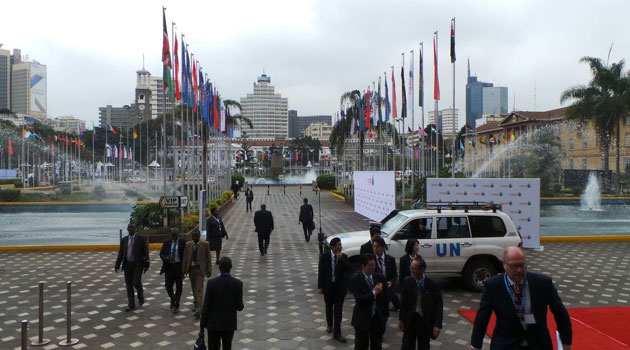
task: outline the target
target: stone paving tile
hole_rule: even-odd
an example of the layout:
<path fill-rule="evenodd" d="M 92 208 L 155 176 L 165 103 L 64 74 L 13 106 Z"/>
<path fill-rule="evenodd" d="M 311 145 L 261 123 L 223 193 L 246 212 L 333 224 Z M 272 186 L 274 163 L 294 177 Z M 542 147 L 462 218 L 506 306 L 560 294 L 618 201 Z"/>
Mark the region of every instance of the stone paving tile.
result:
<path fill-rule="evenodd" d="M 73 336 L 81 341 L 73 349 L 191 349 L 199 327 L 188 309 L 193 305 L 189 281 L 185 281 L 180 314 L 174 315 L 168 311 L 168 298 L 163 286 L 163 276 L 158 275 L 160 264 L 158 251 L 151 251 L 152 267 L 143 278 L 146 301 L 144 307 L 130 313 L 123 312 L 126 302 L 123 275 L 114 273 L 113 268 L 116 252 L 72 252 L 4 253 L 0 255 L 0 349 L 20 349 L 20 320 L 30 320 L 30 340 L 37 339 L 38 315 L 37 303 L 38 281 L 46 282 L 45 298 L 45 337 L 55 340 L 46 349 L 58 349 L 57 342 L 65 338 L 65 309 L 66 281 L 72 281 Z M 274 215 L 276 229 L 273 233 L 268 256 L 259 256 L 253 224 L 253 213 L 246 213 L 244 198 L 240 198 L 224 218 L 230 239 L 225 241 L 222 255 L 232 257 L 234 265 L 233 275 L 244 282 L 245 309 L 238 316 L 238 330 L 234 336 L 233 349 L 351 349 L 354 336 L 350 321 L 354 301 L 350 294 L 345 302 L 342 332 L 348 339 L 348 344 L 340 344 L 325 332 L 324 303 L 316 288 L 318 250 L 316 240 L 306 243 L 297 220 L 301 198 L 298 188 L 288 186 L 286 196 L 280 188 L 272 188 L 269 196 L 264 188 L 259 186 L 255 191 L 254 210 L 264 202 Z M 547 244 L 541 252 L 528 252 L 531 270 L 552 275 L 567 307 L 612 306 L 630 304 L 630 242 L 609 243 L 569 243 Z M 438 349 L 467 349 L 472 326 L 456 312 L 461 309 L 473 309 L 478 306 L 480 295 L 466 291 L 460 279 L 439 279 L 444 295 L 444 329 L 437 341 L 432 341 L 432 347 Z M 364 229 L 369 221 L 325 192 L 321 198 L 323 231 L 327 234 Z M 384 339 L 384 349 L 394 349 L 400 347 L 401 335 L 397 329 L 397 313 L 392 313 Z M 304 194 L 319 214 L 317 195 L 304 187 Z"/>

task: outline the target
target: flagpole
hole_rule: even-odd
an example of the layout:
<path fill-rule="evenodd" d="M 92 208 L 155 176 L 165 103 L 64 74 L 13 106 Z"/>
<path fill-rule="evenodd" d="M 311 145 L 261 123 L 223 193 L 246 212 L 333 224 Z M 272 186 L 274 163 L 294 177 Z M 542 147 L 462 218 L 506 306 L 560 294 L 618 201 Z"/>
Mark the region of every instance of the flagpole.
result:
<path fill-rule="evenodd" d="M 425 133 L 424 104 L 424 86 L 423 81 L 424 77 L 423 70 L 423 42 L 420 42 L 419 47 L 420 58 L 419 67 L 419 73 L 420 77 L 419 84 L 419 105 L 421 108 L 421 127 L 423 132 L 420 134 L 421 140 L 421 155 L 420 159 L 421 167 L 421 173 L 423 177 L 426 176 L 425 169 L 425 148 L 424 150 L 425 142 L 424 137 Z"/>
<path fill-rule="evenodd" d="M 173 134 L 172 138 L 173 148 L 173 189 L 172 191 L 173 195 L 176 195 L 177 189 L 177 182 L 179 171 L 178 166 L 178 162 L 179 156 L 177 152 L 178 148 L 177 145 L 176 130 L 175 107 L 175 100 L 172 95 L 172 85 L 176 80 L 175 73 L 174 69 L 170 71 L 172 77 L 171 81 L 171 85 L 169 88 L 169 100 L 173 99 L 172 100 L 172 110 L 171 117 L 172 115 Z M 175 35 L 175 23 L 172 22 L 171 45 L 174 49 Z M 183 217 L 183 210 L 184 209 L 180 208 L 180 217 Z"/>
<path fill-rule="evenodd" d="M 413 141 L 413 137 L 415 129 L 415 121 L 414 114 L 415 116 L 414 109 L 415 111 L 414 104 L 413 73 L 414 61 L 414 53 L 413 48 L 410 52 L 410 59 L 409 82 L 409 89 L 410 101 L 408 101 L 408 105 L 411 107 L 412 127 L 411 126 L 412 131 L 411 136 Z M 411 186 L 412 192 L 414 188 L 415 172 L 415 146 L 412 141 L 412 149 L 413 151 L 411 157 L 411 168 L 412 172 L 411 177 Z"/>
<path fill-rule="evenodd" d="M 437 130 L 436 137 L 436 153 L 435 166 L 436 172 L 435 174 L 437 179 L 439 176 L 439 137 L 442 131 L 441 119 L 439 115 L 438 106 L 439 97 L 436 93 L 435 89 L 439 83 L 438 81 L 434 81 L 434 102 L 435 100 L 434 114 L 436 125 Z M 438 33 L 436 30 L 434 33 L 434 68 L 435 72 L 434 76 L 434 80 L 437 80 L 438 76 L 437 72 L 438 52 L 437 41 L 438 43 Z"/>
<path fill-rule="evenodd" d="M 407 156 L 406 152 L 405 129 L 405 119 L 403 116 L 403 109 L 407 108 L 407 104 L 404 104 L 401 109 L 402 128 L 401 132 L 402 138 L 401 148 L 402 162 L 401 166 L 402 170 L 401 176 L 402 188 L 401 209 L 405 204 L 405 187 L 406 179 L 405 181 L 406 163 L 406 156 Z M 404 69 L 404 51 L 401 55 L 402 60 L 401 65 L 401 69 Z M 406 97 L 404 91 L 401 91 L 401 97 L 403 101 Z M 405 82 L 401 81 L 401 90 L 405 90 L 404 89 L 404 83 Z M 404 78 L 404 75 L 400 78 Z"/>
<path fill-rule="evenodd" d="M 453 88 L 452 121 L 453 125 L 452 126 L 452 151 L 451 162 L 452 178 L 454 178 L 455 172 L 455 159 L 456 161 L 455 152 L 455 134 L 456 136 L 455 130 L 458 125 L 458 118 L 456 118 L 455 105 L 455 63 L 456 59 L 455 54 L 455 16 L 452 20 L 451 41 L 451 52 L 452 70 Z"/>

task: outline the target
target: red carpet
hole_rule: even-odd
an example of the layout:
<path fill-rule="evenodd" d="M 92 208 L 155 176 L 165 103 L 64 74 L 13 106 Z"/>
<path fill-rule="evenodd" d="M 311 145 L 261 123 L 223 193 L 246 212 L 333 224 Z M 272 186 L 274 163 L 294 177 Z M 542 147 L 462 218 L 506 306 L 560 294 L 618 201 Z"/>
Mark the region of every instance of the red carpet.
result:
<path fill-rule="evenodd" d="M 611 350 L 626 350 L 630 349 L 630 307 L 596 307 L 592 308 L 572 308 L 568 309 L 571 318 L 573 330 L 573 350 L 598 350 L 602 349 Z M 547 320 L 554 345 L 554 349 L 557 349 L 555 331 L 556 333 L 556 327 L 553 315 L 549 311 Z M 476 314 L 476 310 L 459 310 L 459 313 L 472 323 Z M 492 334 L 496 321 L 495 315 L 493 313 L 487 331 L 488 337 Z"/>

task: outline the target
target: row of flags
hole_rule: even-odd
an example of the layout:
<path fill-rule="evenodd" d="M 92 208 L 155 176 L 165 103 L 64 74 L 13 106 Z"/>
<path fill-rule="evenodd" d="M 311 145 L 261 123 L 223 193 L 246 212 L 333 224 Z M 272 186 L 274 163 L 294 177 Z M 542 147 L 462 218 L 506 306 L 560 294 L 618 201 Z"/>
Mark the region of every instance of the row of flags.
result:
<path fill-rule="evenodd" d="M 106 158 L 116 158 L 132 160 L 133 158 L 133 150 L 124 146 L 123 146 L 119 148 L 115 145 L 113 145 L 105 144 L 105 154 Z"/>
<path fill-rule="evenodd" d="M 503 144 L 507 144 L 515 140 L 515 135 L 510 132 L 507 137 L 504 134 L 499 140 L 498 136 L 496 139 L 492 134 L 485 138 L 479 137 L 476 143 L 475 137 L 468 138 L 468 142 L 474 149 L 477 143 L 487 146 L 491 146 Z"/>

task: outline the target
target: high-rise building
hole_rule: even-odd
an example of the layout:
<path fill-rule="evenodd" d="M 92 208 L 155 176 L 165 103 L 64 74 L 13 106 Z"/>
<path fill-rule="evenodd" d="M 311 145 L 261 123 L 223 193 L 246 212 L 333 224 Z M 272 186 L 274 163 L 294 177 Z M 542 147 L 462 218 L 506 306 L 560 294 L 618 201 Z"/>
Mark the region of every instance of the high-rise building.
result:
<path fill-rule="evenodd" d="M 86 128 L 86 122 L 77 118 L 73 116 L 62 116 L 52 119 L 46 119 L 44 123 L 47 125 L 52 127 L 55 131 L 71 133 L 78 133 L 79 127 L 83 130 L 87 129 Z"/>
<path fill-rule="evenodd" d="M 328 123 L 319 123 L 311 123 L 304 131 L 304 136 L 313 138 L 311 139 L 324 140 L 329 140 L 332 132 L 332 126 Z"/>
<path fill-rule="evenodd" d="M 137 122 L 136 107 L 134 103 L 130 106 L 128 105 L 121 107 L 113 107 L 109 105 L 99 108 L 99 115 L 100 127 L 104 129 L 107 125 L 111 125 L 116 131 L 123 130 L 127 130 L 133 127 Z"/>
<path fill-rule="evenodd" d="M 470 69 L 470 62 L 468 62 L 468 75 L 466 89 L 466 123 L 473 128 L 476 124 L 476 120 L 487 114 L 505 114 L 508 110 L 508 87 L 494 87 L 494 83 L 488 83 L 479 81 L 476 76 L 471 76 Z"/>
<path fill-rule="evenodd" d="M 152 96 L 153 96 L 152 87 L 151 82 L 152 84 L 151 76 L 150 72 L 144 69 L 137 71 L 137 81 L 135 93 L 135 98 L 136 112 L 138 119 L 144 121 L 153 119 Z M 157 108 L 156 110 L 156 118 L 157 116 Z"/>
<path fill-rule="evenodd" d="M 331 115 L 302 116 L 298 116 L 297 111 L 295 110 L 288 110 L 289 116 L 289 138 L 295 138 L 305 136 L 304 132 L 308 126 L 314 123 L 321 123 L 331 125 Z"/>
<path fill-rule="evenodd" d="M 173 103 L 169 101 L 167 96 L 164 91 L 164 85 L 163 78 L 155 76 L 150 76 L 150 86 L 151 94 L 150 99 L 152 119 L 156 119 L 157 117 L 162 115 L 166 113 L 172 113 Z"/>
<path fill-rule="evenodd" d="M 11 55 L 9 50 L 5 50 L 1 48 L 2 44 L 0 44 L 0 110 L 7 110 L 11 109 L 10 98 L 11 97 L 10 92 L 11 68 Z"/>
<path fill-rule="evenodd" d="M 444 109 L 439 111 L 439 115 L 442 119 L 442 132 L 443 138 L 447 139 L 451 139 L 454 131 L 456 135 L 458 131 L 458 109 Z M 429 124 L 436 124 L 435 115 L 435 111 L 428 111 L 428 120 Z"/>
<path fill-rule="evenodd" d="M 243 126 L 243 131 L 247 132 L 247 136 L 253 138 L 274 138 L 285 139 L 288 135 L 288 98 L 282 98 L 280 94 L 275 93 L 274 86 L 270 84 L 270 77 L 263 73 L 254 84 L 254 90 L 252 94 L 247 94 L 247 97 L 240 99 L 242 116 L 248 118 L 252 121 L 254 128 L 252 129 L 247 126 Z"/>
<path fill-rule="evenodd" d="M 47 114 L 47 71 L 45 66 L 36 61 L 18 61 L 14 53 L 11 75 L 11 100 L 10 104 L 13 112 L 27 114 L 42 119 L 46 118 Z"/>

